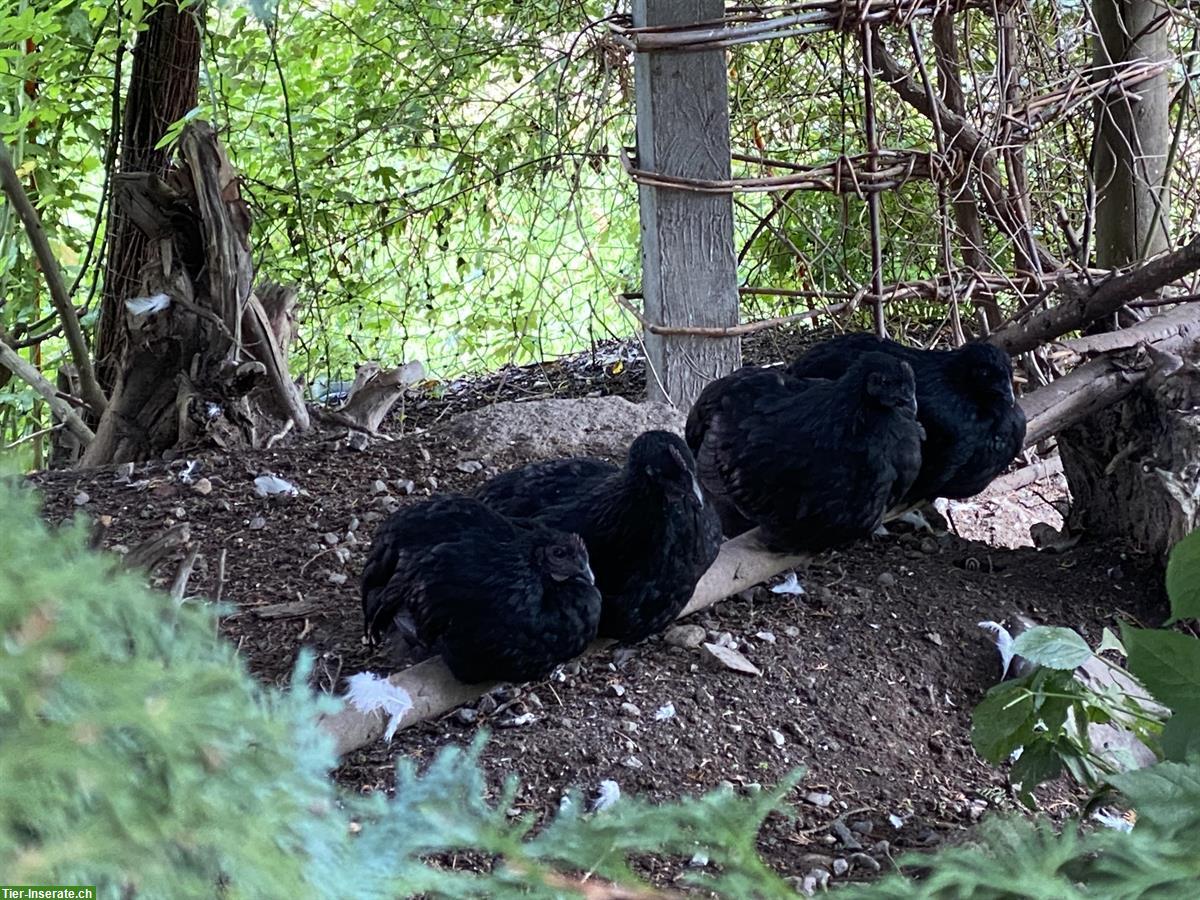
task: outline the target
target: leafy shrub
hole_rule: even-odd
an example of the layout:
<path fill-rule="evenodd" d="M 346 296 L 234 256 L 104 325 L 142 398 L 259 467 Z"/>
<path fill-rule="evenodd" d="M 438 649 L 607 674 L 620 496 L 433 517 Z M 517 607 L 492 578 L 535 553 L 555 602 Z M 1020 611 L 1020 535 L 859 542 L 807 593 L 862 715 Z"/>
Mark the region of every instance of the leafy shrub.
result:
<path fill-rule="evenodd" d="M 389 897 L 420 893 L 451 897 L 563 897 L 562 874 L 576 870 L 632 882 L 626 858 L 635 851 L 708 856 L 714 865 L 708 884 L 728 896 L 791 897 L 791 890 L 757 858 L 754 843 L 759 824 L 788 788 L 740 799 L 727 793 L 657 807 L 626 799 L 599 813 L 586 815 L 581 797 L 574 796 L 551 824 L 532 836 L 529 823 L 507 818 L 513 786 L 495 803 L 487 803 L 476 747 L 444 751 L 422 775 L 406 760 L 399 765 L 395 800 L 342 794 L 327 777 L 335 761 L 328 740 L 312 721 L 335 701 L 315 699 L 306 689 L 303 663 L 289 691 L 264 687 L 251 679 L 232 647 L 217 635 L 214 609 L 201 604 L 178 605 L 129 576 L 112 573 L 111 559 L 85 550 L 84 528 L 75 525 L 52 532 L 37 518 L 32 495 L 0 481 L 0 705 L 0 875 L 7 884 L 97 884 L 103 897 L 187 898 Z M 444 871 L 426 862 L 432 854 L 469 849 L 504 858 L 492 874 Z"/>
<path fill-rule="evenodd" d="M 1075 822 L 1057 833 L 1050 825 L 1017 818 L 998 818 L 984 822 L 968 843 L 927 857 L 907 856 L 900 862 L 923 869 L 920 881 L 895 875 L 868 889 L 852 889 L 846 895 L 897 898 L 1000 898 L 1023 897 L 1069 900 L 1076 898 L 1195 898 L 1200 884 L 1200 639 L 1171 631 L 1125 627 L 1120 642 L 1107 631 L 1100 649 L 1127 652 L 1128 669 L 1171 714 L 1166 721 L 1145 714 L 1145 703 L 1121 690 L 1092 691 L 1071 677 L 1074 669 L 1092 658 L 1093 652 L 1076 632 L 1057 628 L 1033 628 L 1018 637 L 1012 649 L 1041 667 L 1025 677 L 996 686 L 974 712 L 973 741 L 982 756 L 999 764 L 1019 747 L 1023 750 L 1011 773 L 1028 802 L 1031 788 L 1066 769 L 1084 784 L 1118 790 L 1137 816 L 1130 831 L 1102 829 L 1087 833 Z M 1125 721 L 1164 760 L 1146 768 L 1118 771 L 1098 758 L 1087 743 L 1087 722 Z M 1200 530 L 1176 545 L 1168 564 L 1167 585 L 1174 620 L 1200 616 Z"/>

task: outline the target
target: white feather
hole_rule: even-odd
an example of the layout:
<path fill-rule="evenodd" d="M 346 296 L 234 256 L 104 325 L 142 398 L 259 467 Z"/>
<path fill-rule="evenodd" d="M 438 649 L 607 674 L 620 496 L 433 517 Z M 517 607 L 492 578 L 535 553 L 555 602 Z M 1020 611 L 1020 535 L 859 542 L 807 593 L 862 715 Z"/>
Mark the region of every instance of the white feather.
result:
<path fill-rule="evenodd" d="M 141 297 L 129 298 L 124 301 L 127 308 L 133 315 L 138 316 L 147 315 L 161 311 L 169 307 L 172 299 L 165 293 L 159 293 L 148 297 Z"/>
<path fill-rule="evenodd" d="M 1007 676 L 1013 657 L 1013 643 L 1014 639 L 1007 629 L 1002 625 L 993 621 L 978 622 L 978 626 L 992 633 L 994 643 L 1001 658 L 1002 666 L 1001 681 Z"/>
<path fill-rule="evenodd" d="M 382 710 L 390 718 L 384 736 L 385 741 L 391 741 L 404 715 L 413 709 L 413 700 L 408 692 L 371 672 L 360 672 L 348 678 L 347 701 L 360 711 L 366 713 Z"/>
<path fill-rule="evenodd" d="M 804 595 L 805 591 L 803 587 L 799 582 L 795 571 L 789 573 L 784 580 L 770 589 L 772 593 L 778 594 L 797 595 Z"/>

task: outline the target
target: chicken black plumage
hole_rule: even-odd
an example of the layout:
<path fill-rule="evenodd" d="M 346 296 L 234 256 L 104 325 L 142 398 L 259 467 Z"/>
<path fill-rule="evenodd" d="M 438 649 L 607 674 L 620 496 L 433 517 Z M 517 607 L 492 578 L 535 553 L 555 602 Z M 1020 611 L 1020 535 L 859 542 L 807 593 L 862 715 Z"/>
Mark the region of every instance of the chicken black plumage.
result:
<path fill-rule="evenodd" d="M 632 644 L 665 628 L 688 602 L 698 581 L 717 556 L 721 539 L 719 519 L 703 500 L 695 475 L 695 463 L 684 441 L 665 431 L 649 431 L 639 436 L 631 446 L 623 469 L 595 459 L 576 458 L 534 463 L 491 479 L 475 496 L 505 515 L 531 515 L 547 526 L 577 533 L 583 537 L 603 600 L 598 634 Z"/>
<path fill-rule="evenodd" d="M 796 379 L 777 369 L 742 369 L 707 386 L 689 414 L 687 433 L 695 448 L 700 481 L 721 515 L 726 537 L 758 525 L 767 548 L 788 552 L 824 549 L 872 534 L 880 525 L 886 508 L 906 491 L 919 470 L 923 431 L 915 417 L 914 379 L 910 366 L 885 354 L 863 354 L 839 379 Z"/>
<path fill-rule="evenodd" d="M 581 537 L 532 523 L 511 521 L 471 497 L 447 496 L 400 509 L 379 525 L 361 579 L 365 636 L 374 644 L 394 628 L 419 649 L 441 655 L 455 677 L 467 683 L 495 680 L 519 682 L 543 678 L 554 666 L 579 654 L 596 635 L 601 603 Z"/>
<path fill-rule="evenodd" d="M 866 333 L 855 333 L 824 341 L 803 354 L 787 368 L 793 377 L 837 377 L 864 352 L 883 352 L 909 363 L 915 373 L 918 416 L 927 433 L 921 470 L 902 503 L 909 507 L 940 497 L 960 499 L 979 493 L 1012 462 L 1024 444 L 1026 417 L 1013 396 L 1011 359 L 1001 348 L 985 342 L 972 342 L 952 351 L 935 351 L 912 348 Z"/>

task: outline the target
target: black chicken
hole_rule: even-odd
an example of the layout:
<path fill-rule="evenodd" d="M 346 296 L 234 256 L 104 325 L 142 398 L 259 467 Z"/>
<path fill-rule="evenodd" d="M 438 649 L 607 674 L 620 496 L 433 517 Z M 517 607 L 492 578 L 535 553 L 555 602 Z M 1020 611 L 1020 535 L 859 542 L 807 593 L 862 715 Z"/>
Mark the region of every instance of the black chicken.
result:
<path fill-rule="evenodd" d="M 554 666 L 579 654 L 595 636 L 602 605 L 581 537 L 527 522 L 513 522 L 473 498 L 447 496 L 400 509 L 381 524 L 374 537 L 361 580 L 365 636 L 374 644 L 395 628 L 421 653 L 440 653 L 455 677 L 467 683 L 497 680 L 520 682 L 543 678 Z"/>
<path fill-rule="evenodd" d="M 528 515 L 547 526 L 577 533 L 583 537 L 603 600 L 598 634 L 632 644 L 665 628 L 688 602 L 698 581 L 717 556 L 721 539 L 719 518 L 705 503 L 696 479 L 694 459 L 682 439 L 665 431 L 648 431 L 632 443 L 624 469 L 596 459 L 576 458 L 535 463 L 497 476 L 482 487 L 475 496 L 505 515 Z"/>
<path fill-rule="evenodd" d="M 906 492 L 920 468 L 922 430 L 915 417 L 914 378 L 910 366 L 886 354 L 863 354 L 839 379 L 796 379 L 779 370 L 745 368 L 707 385 L 688 416 L 687 435 L 696 455 L 700 481 L 720 513 L 726 536 L 733 536 L 759 524 L 764 545 L 781 552 L 820 550 L 870 535 L 880 526 L 885 510 Z"/>
<path fill-rule="evenodd" d="M 909 363 L 915 375 L 918 417 L 928 435 L 922 449 L 922 468 L 900 505 L 909 508 L 939 497 L 962 499 L 980 492 L 1011 463 L 1024 444 L 1026 417 L 1015 401 L 1012 388 L 1012 365 L 1009 356 L 1000 347 L 984 342 L 972 342 L 952 351 L 937 351 L 912 348 L 865 332 L 841 336 L 818 344 L 795 360 L 786 370 L 794 377 L 837 378 L 865 352 L 883 352 Z"/>

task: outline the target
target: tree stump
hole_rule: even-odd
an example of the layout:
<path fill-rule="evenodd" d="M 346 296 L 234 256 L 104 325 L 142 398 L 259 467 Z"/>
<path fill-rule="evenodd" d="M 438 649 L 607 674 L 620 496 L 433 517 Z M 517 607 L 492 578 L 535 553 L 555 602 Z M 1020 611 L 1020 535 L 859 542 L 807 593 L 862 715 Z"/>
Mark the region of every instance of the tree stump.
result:
<path fill-rule="evenodd" d="M 144 173 L 118 177 L 113 189 L 116 201 L 149 244 L 136 297 L 124 297 L 122 354 L 111 401 L 96 430 L 96 438 L 84 455 L 82 465 L 118 463 L 162 456 L 177 447 L 209 437 L 222 446 L 257 448 L 286 428 L 302 433 L 310 427 L 308 409 L 288 371 L 287 352 L 294 335 L 295 292 L 269 283 L 260 288 L 266 304 L 253 289 L 249 209 L 240 196 L 238 177 L 208 123 L 196 121 L 185 128 L 179 143 L 179 163 L 163 180 Z"/>
<path fill-rule="evenodd" d="M 1171 354 L 1158 354 L 1158 367 L 1135 388 L 1124 402 L 1107 408 L 1064 431 L 1059 448 L 1074 500 L 1069 521 L 1071 530 L 1127 538 L 1164 561 L 1171 547 L 1200 523 L 1200 427 L 1200 368 Z"/>

